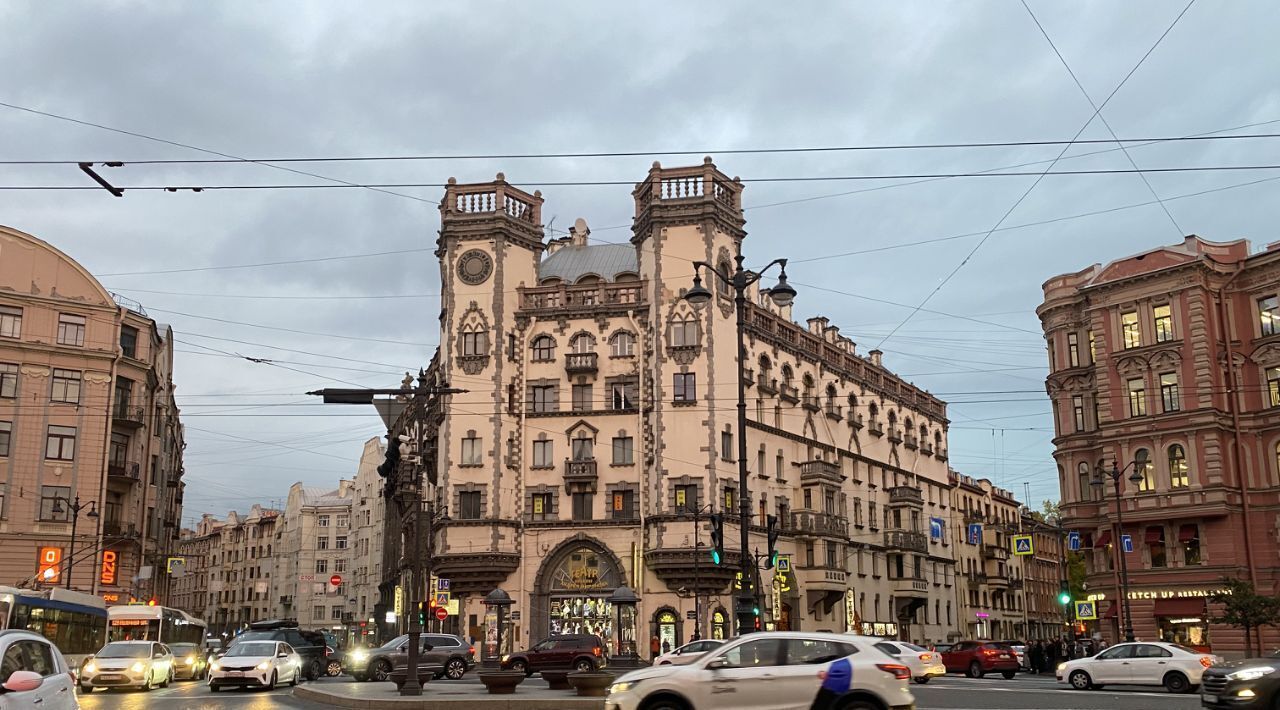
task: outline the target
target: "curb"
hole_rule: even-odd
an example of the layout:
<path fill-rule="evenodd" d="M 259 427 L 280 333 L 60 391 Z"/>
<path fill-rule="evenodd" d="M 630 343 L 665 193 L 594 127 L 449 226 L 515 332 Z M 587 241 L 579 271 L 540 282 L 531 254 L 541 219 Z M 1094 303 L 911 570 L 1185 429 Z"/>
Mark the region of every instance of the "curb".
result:
<path fill-rule="evenodd" d="M 604 699 L 570 696 L 559 698 L 533 697 L 517 693 L 510 696 L 493 696 L 483 695 L 466 698 L 445 699 L 424 697 L 412 698 L 364 698 L 347 696 L 301 685 L 292 690 L 293 697 L 334 707 L 356 709 L 392 707 L 422 710 L 603 710 Z"/>

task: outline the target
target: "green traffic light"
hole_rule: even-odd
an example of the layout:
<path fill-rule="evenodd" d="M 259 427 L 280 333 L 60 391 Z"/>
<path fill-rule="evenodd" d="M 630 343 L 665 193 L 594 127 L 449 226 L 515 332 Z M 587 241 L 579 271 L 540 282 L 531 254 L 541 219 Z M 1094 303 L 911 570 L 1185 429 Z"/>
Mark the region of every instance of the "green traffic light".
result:
<path fill-rule="evenodd" d="M 1059 600 L 1061 604 L 1065 605 L 1070 603 L 1071 599 L 1070 594 L 1064 593 L 1059 595 Z"/>
<path fill-rule="evenodd" d="M 722 562 L 718 551 L 713 549 L 711 552 L 711 559 L 714 565 L 718 565 Z"/>
<path fill-rule="evenodd" d="M 758 616 L 760 615 L 760 610 L 758 606 L 754 607 L 753 608 L 753 615 Z"/>

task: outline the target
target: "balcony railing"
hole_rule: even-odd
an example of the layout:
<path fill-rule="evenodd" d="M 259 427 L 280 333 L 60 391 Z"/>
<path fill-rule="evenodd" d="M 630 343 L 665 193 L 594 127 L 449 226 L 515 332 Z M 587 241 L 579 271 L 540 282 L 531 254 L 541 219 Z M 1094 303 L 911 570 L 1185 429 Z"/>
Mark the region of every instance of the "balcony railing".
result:
<path fill-rule="evenodd" d="M 916 435 L 910 433 L 906 433 L 904 439 L 905 443 L 905 447 L 910 450 L 916 450 L 918 446 Z"/>
<path fill-rule="evenodd" d="M 888 433 L 888 438 L 890 442 L 898 444 L 903 442 L 903 435 L 901 430 L 895 427 L 891 427 Z"/>
<path fill-rule="evenodd" d="M 140 464 L 137 462 L 112 462 L 108 464 L 108 476 L 128 480 L 132 482 L 136 482 L 140 480 Z"/>
<path fill-rule="evenodd" d="M 803 401 L 802 404 L 803 408 L 809 411 L 816 412 L 820 411 L 821 407 L 817 396 L 810 394 L 806 394 L 802 396 Z"/>
<path fill-rule="evenodd" d="M 770 378 L 763 374 L 758 381 L 758 390 L 761 395 L 774 396 L 778 394 L 778 383 L 776 378 Z"/>
<path fill-rule="evenodd" d="M 139 427 L 143 425 L 146 411 L 144 407 L 117 403 L 113 408 L 112 417 L 115 424 L 127 427 Z"/>
<path fill-rule="evenodd" d="M 851 409 L 849 416 L 849 423 L 857 430 L 861 430 L 864 426 L 864 416 L 860 413 L 854 413 Z"/>
<path fill-rule="evenodd" d="M 792 512 L 790 530 L 797 534 L 819 535 L 848 538 L 848 523 L 847 518 L 833 514 L 804 511 Z"/>
<path fill-rule="evenodd" d="M 840 482 L 841 478 L 841 473 L 838 465 L 834 463 L 821 460 L 814 460 L 800 463 L 801 479 L 802 483 L 809 482 L 815 480 L 824 480 Z"/>
<path fill-rule="evenodd" d="M 988 559 L 1005 560 L 1009 559 L 1009 550 L 1002 545 L 998 545 L 983 543 L 981 547 L 983 556 Z"/>
<path fill-rule="evenodd" d="M 908 486 L 896 486 L 889 489 L 889 502 L 891 505 L 898 504 L 904 504 L 918 506 L 922 506 L 924 501 L 922 492 L 919 488 Z"/>
<path fill-rule="evenodd" d="M 594 374 L 598 369 L 598 354 L 593 352 L 591 353 L 568 353 L 565 357 L 565 369 L 568 374 Z"/>
<path fill-rule="evenodd" d="M 839 422 L 843 417 L 842 406 L 829 402 L 825 406 L 825 413 L 828 418 Z"/>
<path fill-rule="evenodd" d="M 779 396 L 782 400 L 792 404 L 797 404 L 800 400 L 798 389 L 794 386 L 786 384 L 781 384 L 780 389 Z"/>
<path fill-rule="evenodd" d="M 895 594 L 899 596 L 916 596 L 928 593 L 928 583 L 926 579 L 922 577 L 901 577 L 893 580 Z"/>
<path fill-rule="evenodd" d="M 884 544 L 886 548 L 924 553 L 928 552 L 928 541 L 924 533 L 905 530 L 886 530 L 884 534 Z"/>
<path fill-rule="evenodd" d="M 619 306 L 628 308 L 645 303 L 645 281 L 640 281 L 622 282 L 572 286 L 564 285 L 524 288 L 519 289 L 521 310 L 550 312 L 580 310 L 601 307 L 614 307 Z"/>
<path fill-rule="evenodd" d="M 920 442 L 920 449 L 923 454 L 928 455 L 932 455 L 934 452 L 932 443 L 927 439 L 925 439 Z"/>
<path fill-rule="evenodd" d="M 565 473 L 564 475 L 566 483 L 582 482 L 587 483 L 595 483 L 597 476 L 597 463 L 595 459 L 587 460 L 566 460 L 565 465 Z"/>
<path fill-rule="evenodd" d="M 871 417 L 868 423 L 868 429 L 870 433 L 876 436 L 882 436 L 884 433 L 883 425 L 881 421 L 874 417 Z"/>

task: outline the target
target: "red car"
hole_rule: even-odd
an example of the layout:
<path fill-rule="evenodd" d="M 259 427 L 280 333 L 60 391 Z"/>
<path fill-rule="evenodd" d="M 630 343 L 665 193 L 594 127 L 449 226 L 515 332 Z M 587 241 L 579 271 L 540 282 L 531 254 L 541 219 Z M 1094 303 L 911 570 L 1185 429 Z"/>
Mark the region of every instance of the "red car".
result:
<path fill-rule="evenodd" d="M 1008 644 L 995 642 L 963 641 L 955 644 L 942 654 L 943 662 L 948 673 L 963 673 L 972 678 L 980 678 L 990 672 L 1000 672 L 1006 680 L 1014 678 L 1020 667 L 1014 651 Z"/>

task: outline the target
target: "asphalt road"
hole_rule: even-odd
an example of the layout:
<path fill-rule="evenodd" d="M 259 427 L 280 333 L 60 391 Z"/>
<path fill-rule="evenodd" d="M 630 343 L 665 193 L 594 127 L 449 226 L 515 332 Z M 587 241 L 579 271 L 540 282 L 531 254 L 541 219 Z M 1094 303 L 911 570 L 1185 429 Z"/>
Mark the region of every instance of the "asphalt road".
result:
<path fill-rule="evenodd" d="M 1197 694 L 1172 695 L 1159 688 L 1109 686 L 1103 691 L 1075 691 L 1055 682 L 1051 676 L 1036 677 L 1021 675 L 1011 681 L 998 678 L 970 679 L 955 675 L 934 679 L 926 685 L 911 685 L 919 710 L 1153 710 L 1195 710 L 1200 707 Z M 166 689 L 158 689 L 146 693 L 134 691 L 98 691 L 89 696 L 80 695 L 81 706 L 86 710 L 141 710 L 152 708 L 171 710 L 266 710 L 280 708 L 309 710 L 329 707 L 292 698 L 290 688 L 281 688 L 269 693 L 255 690 L 225 690 L 212 694 L 203 682 L 180 681 Z M 347 677 L 315 681 L 321 684 L 351 682 Z M 461 682 L 478 682 L 473 674 Z"/>

